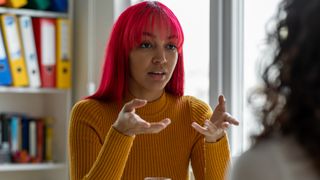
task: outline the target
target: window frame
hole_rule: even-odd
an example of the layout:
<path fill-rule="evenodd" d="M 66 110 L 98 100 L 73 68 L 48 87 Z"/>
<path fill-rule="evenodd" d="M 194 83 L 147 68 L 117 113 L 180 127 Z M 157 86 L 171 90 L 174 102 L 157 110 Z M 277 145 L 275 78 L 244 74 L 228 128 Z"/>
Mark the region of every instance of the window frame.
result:
<path fill-rule="evenodd" d="M 211 107 L 215 107 L 217 103 L 217 99 L 220 94 L 224 95 L 227 101 L 227 109 L 236 119 L 240 121 L 240 125 L 236 127 L 232 127 L 228 130 L 228 134 L 230 141 L 232 156 L 239 156 L 244 150 L 243 144 L 244 140 L 244 135 L 243 131 L 245 122 L 241 119 L 243 116 L 242 111 L 243 107 L 242 107 L 244 98 L 242 97 L 243 91 L 243 36 L 244 14 L 243 10 L 244 0 L 212 0 L 210 3 L 210 59 L 209 80 L 210 78 L 209 87 L 209 100 Z"/>

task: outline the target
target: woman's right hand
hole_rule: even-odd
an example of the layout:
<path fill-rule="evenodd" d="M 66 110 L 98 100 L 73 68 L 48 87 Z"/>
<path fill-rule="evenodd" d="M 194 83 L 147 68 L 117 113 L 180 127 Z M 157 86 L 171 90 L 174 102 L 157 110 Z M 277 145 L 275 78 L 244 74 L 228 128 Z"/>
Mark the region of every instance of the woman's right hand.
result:
<path fill-rule="evenodd" d="M 133 100 L 125 104 L 119 114 L 117 119 L 113 125 L 114 128 L 125 135 L 132 136 L 139 134 L 143 134 L 158 133 L 167 127 L 171 122 L 172 121 L 168 118 L 164 119 L 158 122 L 156 122 L 150 123 L 141 118 L 140 116 L 135 113 L 135 109 L 138 108 L 145 106 L 148 102 L 145 100 L 137 99 L 133 99 Z"/>

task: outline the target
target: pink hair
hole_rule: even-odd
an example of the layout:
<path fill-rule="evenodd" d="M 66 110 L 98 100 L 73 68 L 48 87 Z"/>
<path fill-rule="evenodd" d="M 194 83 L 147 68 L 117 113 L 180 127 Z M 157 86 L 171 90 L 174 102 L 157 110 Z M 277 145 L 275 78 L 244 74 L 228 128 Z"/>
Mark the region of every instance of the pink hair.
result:
<path fill-rule="evenodd" d="M 183 46 L 184 36 L 181 26 L 177 18 L 171 10 L 160 2 L 145 1 L 129 7 L 118 18 L 113 27 L 108 43 L 100 85 L 95 93 L 87 98 L 108 101 L 116 101 L 121 103 L 124 95 L 128 89 L 129 69 L 129 53 L 135 46 L 141 42 L 143 32 L 148 28 L 152 28 L 155 22 L 160 23 L 163 32 L 169 30 L 171 33 L 177 37 L 178 59 L 176 66 L 171 78 L 165 88 L 166 92 L 179 96 L 182 96 L 184 92 L 184 76 L 183 55 L 182 44 Z"/>

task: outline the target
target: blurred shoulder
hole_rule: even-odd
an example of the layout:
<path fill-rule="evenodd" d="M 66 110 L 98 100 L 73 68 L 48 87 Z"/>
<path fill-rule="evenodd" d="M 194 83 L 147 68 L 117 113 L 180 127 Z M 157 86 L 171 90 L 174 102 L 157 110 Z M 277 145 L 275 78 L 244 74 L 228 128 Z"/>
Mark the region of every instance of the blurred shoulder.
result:
<path fill-rule="evenodd" d="M 243 154 L 236 158 L 235 162 L 232 167 L 231 174 L 231 180 L 251 180 L 258 179 L 263 180 L 278 179 L 281 173 L 277 165 L 277 156 L 275 152 L 277 143 L 272 140 L 266 140 L 268 141 L 262 142 L 245 152 Z"/>

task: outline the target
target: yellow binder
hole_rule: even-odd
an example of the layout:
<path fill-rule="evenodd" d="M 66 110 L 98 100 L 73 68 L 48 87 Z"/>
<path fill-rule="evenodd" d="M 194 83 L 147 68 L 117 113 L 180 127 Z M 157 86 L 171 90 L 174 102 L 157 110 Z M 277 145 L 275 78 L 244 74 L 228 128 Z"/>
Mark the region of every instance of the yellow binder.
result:
<path fill-rule="evenodd" d="M 19 8 L 26 5 L 27 4 L 27 0 L 6 0 L 6 6 L 14 8 Z"/>
<path fill-rule="evenodd" d="M 1 23 L 3 31 L 3 34 L 7 52 L 8 57 L 13 79 L 13 86 L 26 86 L 29 84 L 27 72 L 21 44 L 20 34 L 19 33 L 17 23 L 17 19 L 15 15 L 1 15 Z"/>
<path fill-rule="evenodd" d="M 70 47 L 71 49 L 70 30 L 70 24 L 69 20 L 65 19 L 60 19 L 59 17 L 56 21 L 57 33 L 57 41 L 56 39 L 57 45 L 57 53 L 56 58 L 57 67 L 56 72 L 57 76 L 56 81 L 56 87 L 59 88 L 70 88 L 71 86 L 71 56 L 70 51 L 71 53 Z"/>
<path fill-rule="evenodd" d="M 49 162 L 53 160 L 53 129 L 53 125 L 54 121 L 53 117 L 45 117 L 44 120 L 45 120 L 45 124 L 46 128 L 45 129 L 45 160 Z"/>

